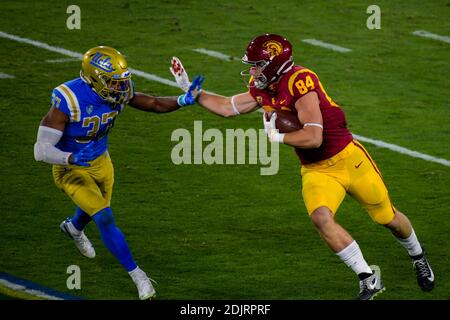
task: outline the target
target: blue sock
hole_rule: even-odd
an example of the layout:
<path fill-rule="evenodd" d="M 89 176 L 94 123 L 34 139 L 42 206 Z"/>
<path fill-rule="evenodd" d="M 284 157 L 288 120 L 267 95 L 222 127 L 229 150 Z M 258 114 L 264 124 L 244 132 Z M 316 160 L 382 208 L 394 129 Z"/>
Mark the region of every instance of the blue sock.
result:
<path fill-rule="evenodd" d="M 124 236 L 117 226 L 115 224 L 111 208 L 107 207 L 93 215 L 92 219 L 95 221 L 100 232 L 102 240 L 110 252 L 116 257 L 126 270 L 128 272 L 134 270 L 137 266 L 133 258 L 130 250 L 127 244 Z"/>
<path fill-rule="evenodd" d="M 71 219 L 71 221 L 75 228 L 80 231 L 83 231 L 85 227 L 92 219 L 88 214 L 81 209 L 82 208 L 77 207 L 74 215 Z"/>

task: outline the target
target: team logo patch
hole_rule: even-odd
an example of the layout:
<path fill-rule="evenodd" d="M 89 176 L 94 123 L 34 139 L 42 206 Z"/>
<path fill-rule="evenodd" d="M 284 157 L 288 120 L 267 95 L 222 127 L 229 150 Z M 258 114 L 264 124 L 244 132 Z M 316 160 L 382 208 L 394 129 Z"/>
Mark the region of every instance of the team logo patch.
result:
<path fill-rule="evenodd" d="M 90 62 L 90 64 L 102 70 L 107 72 L 111 72 L 115 71 L 111 62 L 111 57 L 110 57 L 99 52 L 96 52 L 94 56 L 92 58 Z"/>
<path fill-rule="evenodd" d="M 88 105 L 86 108 L 86 112 L 89 114 L 91 114 L 93 111 L 94 107 L 92 105 Z"/>
<path fill-rule="evenodd" d="M 269 40 L 263 44 L 263 46 L 269 54 L 271 58 L 280 55 L 283 50 L 281 43 L 273 40 Z"/>

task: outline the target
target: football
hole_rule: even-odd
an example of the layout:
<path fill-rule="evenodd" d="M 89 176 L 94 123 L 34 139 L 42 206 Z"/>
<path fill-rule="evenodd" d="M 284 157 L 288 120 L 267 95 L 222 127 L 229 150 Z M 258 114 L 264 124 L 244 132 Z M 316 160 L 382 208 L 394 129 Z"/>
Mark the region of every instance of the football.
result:
<path fill-rule="evenodd" d="M 275 122 L 276 126 L 280 133 L 286 133 L 296 131 L 302 128 L 302 126 L 299 121 L 298 118 L 297 114 L 291 111 L 285 110 L 276 110 L 278 111 L 273 111 L 277 114 L 277 118 Z"/>

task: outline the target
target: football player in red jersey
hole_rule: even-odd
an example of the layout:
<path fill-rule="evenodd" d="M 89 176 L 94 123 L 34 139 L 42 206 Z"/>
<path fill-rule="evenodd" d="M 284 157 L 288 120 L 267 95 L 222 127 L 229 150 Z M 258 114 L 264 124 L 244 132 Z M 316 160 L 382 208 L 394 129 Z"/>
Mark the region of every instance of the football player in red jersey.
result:
<path fill-rule="evenodd" d="M 264 126 L 270 140 L 294 147 L 301 163 L 302 191 L 304 203 L 312 221 L 320 235 L 331 249 L 358 275 L 360 288 L 358 299 L 365 300 L 370 299 L 384 290 L 379 267 L 374 265 L 368 265 L 357 243 L 345 229 L 335 221 L 334 216 L 347 193 L 364 207 L 375 222 L 388 228 L 403 247 L 407 250 L 415 269 L 418 283 L 422 290 L 429 291 L 434 288 L 434 275 L 420 243 L 408 218 L 393 206 L 379 169 L 364 147 L 354 139 L 347 127 L 345 115 L 341 108 L 328 96 L 316 73 L 307 68 L 294 64 L 291 44 L 285 37 L 273 34 L 263 34 L 253 39 L 247 47 L 242 62 L 249 65 L 249 69 L 240 73 L 244 76 L 249 76 L 249 91 L 228 97 L 213 94 L 203 91 L 198 97 L 197 102 L 209 111 L 224 117 L 228 117 L 250 112 L 260 108 L 264 109 Z M 289 110 L 297 115 L 303 128 L 289 133 L 279 133 L 275 126 L 276 113 L 270 112 L 278 109 Z M 190 84 L 188 76 L 179 59 L 174 57 L 170 69 L 181 89 L 186 91 Z"/>

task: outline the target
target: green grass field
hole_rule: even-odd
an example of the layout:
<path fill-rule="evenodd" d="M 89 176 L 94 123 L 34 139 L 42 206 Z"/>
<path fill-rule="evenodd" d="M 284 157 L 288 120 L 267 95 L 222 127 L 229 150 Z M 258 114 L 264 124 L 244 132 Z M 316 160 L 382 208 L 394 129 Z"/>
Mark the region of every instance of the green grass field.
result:
<path fill-rule="evenodd" d="M 450 4 L 446 1 L 318 1 L 152 1 L 136 0 L 95 2 L 85 0 L 77 2 L 81 9 L 81 30 L 67 30 L 67 1 L 3 1 L 1 5 L 0 31 L 82 53 L 91 47 L 101 44 L 115 47 L 126 54 L 130 67 L 173 80 L 168 68 L 172 55 L 180 57 L 192 77 L 199 72 L 206 76 L 204 89 L 226 95 L 246 91 L 238 73 L 244 68 L 239 61 L 224 61 L 191 51 L 196 48 L 206 48 L 240 58 L 249 40 L 263 32 L 281 33 L 293 42 L 295 62 L 317 71 L 329 95 L 344 108 L 352 132 L 440 158 L 450 160 L 450 73 L 449 43 L 413 36 L 411 31 L 424 30 L 441 35 L 450 35 Z M 110 151 L 115 167 L 115 186 L 112 204 L 117 223 L 124 233 L 138 263 L 157 283 L 158 299 L 352 299 L 358 292 L 358 278 L 328 249 L 311 224 L 301 198 L 298 160 L 288 146 L 281 146 L 279 174 L 261 177 L 259 165 L 173 165 L 170 156 L 175 143 L 170 140 L 172 131 L 178 128 L 192 129 L 194 120 L 203 120 L 203 128 L 262 128 L 259 113 L 224 120 L 196 106 L 168 114 L 148 114 L 129 108 L 119 118 L 110 136 Z M 49 63 L 45 60 L 67 58 L 60 54 L 0 37 L 0 72 L 16 76 L 12 79 L 0 79 L 0 152 L 0 270 L 54 289 L 92 299 L 137 299 L 136 289 L 126 273 L 104 247 L 95 225 L 89 225 L 86 231 L 96 248 L 97 256 L 94 260 L 84 259 L 59 229 L 59 222 L 73 214 L 74 204 L 52 183 L 51 166 L 33 161 L 33 147 L 39 122 L 50 106 L 50 95 L 53 87 L 78 76 L 81 62 Z M 450 167 L 365 144 L 382 171 L 395 205 L 410 218 L 434 268 L 437 287 L 430 293 L 421 293 L 407 253 L 385 228 L 376 225 L 354 200 L 346 198 L 336 218 L 357 239 L 368 263 L 380 265 L 387 290 L 378 299 L 450 299 Z M 135 76 L 136 90 L 160 96 L 179 95 L 179 89 Z M 76 292 L 66 289 L 67 267 L 73 264 L 79 265 L 82 273 L 82 289 Z M 378 4 L 382 11 L 381 30 L 366 29 L 367 6 Z M 301 42 L 310 37 L 352 49 L 350 53 L 340 53 Z"/>

